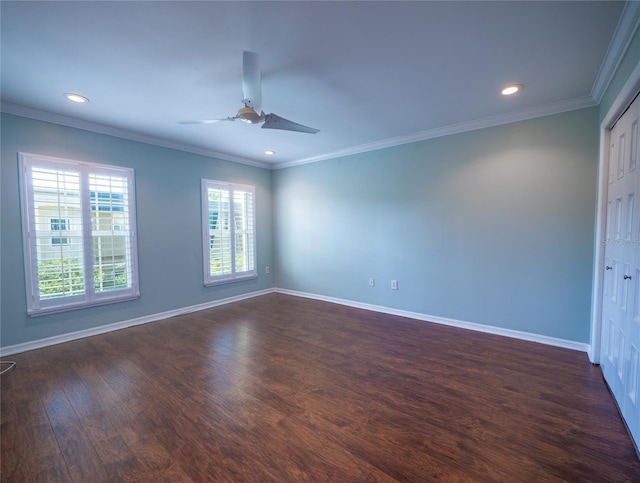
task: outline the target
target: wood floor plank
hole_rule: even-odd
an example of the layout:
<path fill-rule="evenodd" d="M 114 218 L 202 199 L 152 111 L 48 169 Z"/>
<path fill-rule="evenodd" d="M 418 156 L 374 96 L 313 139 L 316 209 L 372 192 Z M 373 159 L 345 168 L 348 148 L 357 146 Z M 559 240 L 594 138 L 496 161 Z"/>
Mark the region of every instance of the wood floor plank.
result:
<path fill-rule="evenodd" d="M 583 353 L 280 294 L 271 294 L 174 318 L 19 354 L 17 368 L 0 379 L 1 481 L 243 481 L 348 481 L 369 482 L 416 481 L 526 481 L 563 482 L 640 481 L 640 463 L 598 367 L 592 366 Z"/>
<path fill-rule="evenodd" d="M 111 481 L 136 482 L 147 480 L 154 474 L 146 466 L 142 464 L 120 435 L 116 435 L 108 438 L 93 441 L 92 444 L 103 466 Z"/>

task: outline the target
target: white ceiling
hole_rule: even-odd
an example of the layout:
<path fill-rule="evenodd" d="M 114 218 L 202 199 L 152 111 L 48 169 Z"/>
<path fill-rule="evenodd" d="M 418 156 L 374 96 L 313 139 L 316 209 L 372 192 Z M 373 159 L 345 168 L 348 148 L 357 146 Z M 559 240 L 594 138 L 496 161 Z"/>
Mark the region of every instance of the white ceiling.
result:
<path fill-rule="evenodd" d="M 140 2 L 1 1 L 1 88 L 2 110 L 261 166 L 284 166 L 431 137 L 440 134 L 597 104 L 619 56 L 637 23 L 635 18 L 625 23 L 624 2 L 570 1 L 340 2 L 214 2 L 210 1 Z M 263 110 L 321 130 L 316 135 L 264 129 L 238 121 L 203 125 L 180 125 L 177 121 L 232 116 L 241 106 L 241 62 L 243 49 L 260 53 L 262 69 Z M 513 82 L 526 85 L 521 94 L 508 98 L 500 95 L 501 86 Z M 62 97 L 65 92 L 76 92 L 91 99 L 87 105 L 74 105 Z M 263 150 L 275 149 L 276 155 L 268 159 Z"/>

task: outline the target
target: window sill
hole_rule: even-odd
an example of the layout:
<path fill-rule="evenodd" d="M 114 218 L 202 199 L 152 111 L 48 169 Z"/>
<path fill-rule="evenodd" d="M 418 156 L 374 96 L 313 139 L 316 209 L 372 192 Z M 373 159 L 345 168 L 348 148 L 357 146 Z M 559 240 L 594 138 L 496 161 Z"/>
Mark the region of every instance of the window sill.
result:
<path fill-rule="evenodd" d="M 132 294 L 118 297 L 98 300 L 90 302 L 82 302 L 59 306 L 54 306 L 35 309 L 28 309 L 27 314 L 31 317 L 36 317 L 77 310 L 128 301 L 134 300 L 140 298 L 140 293 L 137 292 Z"/>
<path fill-rule="evenodd" d="M 227 278 L 216 280 L 208 280 L 204 282 L 204 287 L 210 287 L 214 286 L 227 284 L 244 281 L 248 280 L 257 279 L 257 273 L 252 273 L 252 274 L 234 277 L 235 278 Z"/>

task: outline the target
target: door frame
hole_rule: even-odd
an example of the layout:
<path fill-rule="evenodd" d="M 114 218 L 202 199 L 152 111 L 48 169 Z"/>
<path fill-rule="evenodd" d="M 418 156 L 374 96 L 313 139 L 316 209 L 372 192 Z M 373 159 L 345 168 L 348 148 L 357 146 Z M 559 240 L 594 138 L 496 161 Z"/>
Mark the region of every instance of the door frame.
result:
<path fill-rule="evenodd" d="M 587 353 L 590 360 L 593 364 L 599 364 L 601 359 L 602 305 L 603 300 L 604 278 L 604 260 L 605 248 L 604 244 L 606 224 L 608 187 L 610 143 L 610 131 L 614 124 L 629 106 L 640 90 L 640 62 L 639 62 L 620 91 L 600 124 L 598 178 L 597 204 L 594 247 L 593 273 L 591 315 L 591 340 Z"/>

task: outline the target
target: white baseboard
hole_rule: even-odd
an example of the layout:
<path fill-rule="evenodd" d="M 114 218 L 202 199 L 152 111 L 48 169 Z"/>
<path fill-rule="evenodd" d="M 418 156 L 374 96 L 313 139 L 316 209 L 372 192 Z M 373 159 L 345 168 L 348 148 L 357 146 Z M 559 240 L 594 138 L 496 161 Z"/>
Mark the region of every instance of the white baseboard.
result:
<path fill-rule="evenodd" d="M 213 301 L 154 314 L 83 330 L 14 345 L 0 348 L 0 356 L 6 356 L 49 346 L 109 332 L 135 326 L 162 320 L 173 317 L 239 301 L 275 292 L 275 289 L 265 289 L 267 290 L 258 291 Z"/>
<path fill-rule="evenodd" d="M 429 322 L 534 342 L 584 352 L 590 355 L 591 347 L 587 344 L 530 333 L 435 316 L 391 308 L 309 293 L 277 288 L 274 288 L 231 297 L 128 320 L 65 334 L 0 348 L 0 356 L 6 356 L 75 340 L 161 320 L 243 300 L 275 292 L 300 297 L 324 301 L 357 308 Z"/>
<path fill-rule="evenodd" d="M 274 292 L 290 295 L 324 301 L 357 308 L 429 322 L 497 335 L 544 344 L 588 353 L 590 352 L 590 346 L 589 344 L 520 331 L 491 326 L 424 314 L 357 302 L 331 297 L 308 293 L 276 288 Z"/>

